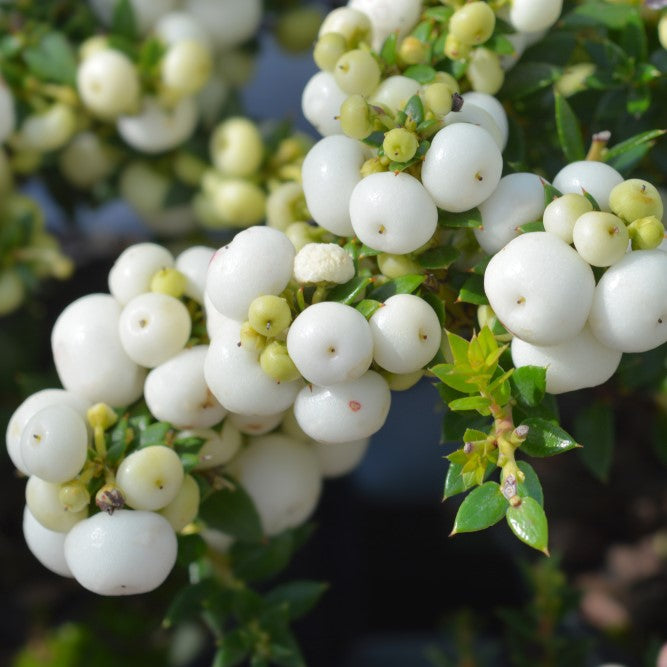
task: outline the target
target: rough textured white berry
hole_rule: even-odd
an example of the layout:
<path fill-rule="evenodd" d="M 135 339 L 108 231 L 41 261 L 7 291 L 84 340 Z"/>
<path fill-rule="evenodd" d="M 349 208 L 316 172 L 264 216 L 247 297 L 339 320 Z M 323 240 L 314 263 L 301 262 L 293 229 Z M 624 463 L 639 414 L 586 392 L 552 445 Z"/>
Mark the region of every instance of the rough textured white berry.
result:
<path fill-rule="evenodd" d="M 28 547 L 32 553 L 42 565 L 55 573 L 65 577 L 72 577 L 72 574 L 66 562 L 64 552 L 64 545 L 66 533 L 53 531 L 46 528 L 34 518 L 27 506 L 24 507 L 22 527 L 24 538 Z"/>
<path fill-rule="evenodd" d="M 73 575 L 80 585 L 96 594 L 114 596 L 144 593 L 153 590 L 162 584 L 175 564 L 177 552 L 177 540 L 169 522 L 157 513 L 146 511 L 116 510 L 112 515 L 102 512 L 82 521 L 69 532 L 65 541 L 65 558 Z"/>
<path fill-rule="evenodd" d="M 308 243 L 297 252 L 294 261 L 294 277 L 296 281 L 303 284 L 310 283 L 319 283 L 323 282 L 341 284 L 345 283 L 353 277 L 355 272 L 353 260 L 347 251 L 339 245 L 331 243 Z"/>
<path fill-rule="evenodd" d="M 297 316 L 288 330 L 287 345 L 289 355 L 303 377 L 310 382 L 326 386 L 360 377 L 368 370 L 373 357 L 373 341 L 369 324 L 362 314 L 353 307 L 335 302 L 321 302 L 309 306 Z"/>
<path fill-rule="evenodd" d="M 430 194 L 417 178 L 403 172 L 379 172 L 367 176 L 358 183 L 352 192 L 350 199 L 350 218 L 355 235 L 365 244 L 377 250 L 394 254 L 406 254 L 415 250 L 428 242 L 436 230 L 438 217 L 437 208 Z"/>
<path fill-rule="evenodd" d="M 494 312 L 507 329 L 524 340 L 537 345 L 554 345 L 565 341 L 577 335 L 585 325 L 592 303 L 595 284 L 592 270 L 576 251 L 558 237 L 547 232 L 533 232 L 519 236 L 511 241 L 490 260 L 485 273 L 484 289 Z"/>
<path fill-rule="evenodd" d="M 606 271 L 596 287 L 589 320 L 592 332 L 601 342 L 611 348 L 625 352 L 644 352 L 659 346 L 667 341 L 667 253 L 657 249 L 630 252 Z"/>
<path fill-rule="evenodd" d="M 262 522 L 262 526 L 266 535 L 275 535 L 289 528 L 296 527 L 305 521 L 315 510 L 322 488 L 321 477 L 317 454 L 311 446 L 279 434 L 271 434 L 255 438 L 235 459 L 231 467 L 231 472 L 237 477 L 244 489 L 252 497 Z"/>
<path fill-rule="evenodd" d="M 546 367 L 546 391 L 552 394 L 557 394 L 600 385 L 607 381 L 617 369 L 622 356 L 621 352 L 608 348 L 596 339 L 587 326 L 578 335 L 562 343 L 552 346 L 535 346 L 516 337 L 512 340 L 511 349 L 513 362 L 516 368 L 528 365 Z"/>
<path fill-rule="evenodd" d="M 492 136 L 483 128 L 466 123 L 456 123 L 445 127 L 436 134 L 426 155 L 422 167 L 422 182 L 433 198 L 438 207 L 448 211 L 457 212 L 468 210 L 477 206 L 490 196 L 497 186 L 501 177 L 503 162 L 500 151 Z"/>
<path fill-rule="evenodd" d="M 344 442 L 368 437 L 380 429 L 386 420 L 391 400 L 391 393 L 385 379 L 375 371 L 368 371 L 359 378 L 327 387 L 312 385 L 307 386 L 300 391 L 294 403 L 294 414 L 299 425 L 308 436 L 318 441 L 332 443 Z"/>

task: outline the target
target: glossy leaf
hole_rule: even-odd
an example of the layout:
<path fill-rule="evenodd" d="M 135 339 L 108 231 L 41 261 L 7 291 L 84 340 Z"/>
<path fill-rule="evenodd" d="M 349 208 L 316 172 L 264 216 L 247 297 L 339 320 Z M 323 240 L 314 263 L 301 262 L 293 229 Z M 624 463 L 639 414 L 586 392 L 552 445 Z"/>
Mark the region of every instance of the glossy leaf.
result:
<path fill-rule="evenodd" d="M 384 305 L 379 301 L 371 299 L 364 299 L 354 306 L 367 320 L 371 317 L 376 310 Z"/>
<path fill-rule="evenodd" d="M 187 586 L 179 591 L 174 597 L 166 613 L 162 623 L 165 628 L 171 627 L 191 618 L 196 617 L 202 609 L 206 599 L 211 595 L 213 590 L 216 588 L 216 583 L 212 580 L 206 579 L 197 583 Z"/>
<path fill-rule="evenodd" d="M 557 92 L 554 93 L 555 104 L 555 110 L 556 126 L 558 138 L 562 151 L 569 162 L 579 161 L 584 159 L 585 155 L 585 150 L 583 142 L 582 134 L 578 119 L 572 108 L 564 96 Z"/>
<path fill-rule="evenodd" d="M 541 90 L 549 86 L 559 78 L 562 72 L 562 69 L 548 63 L 530 62 L 520 63 L 509 71 L 502 89 L 502 93 L 504 97 L 515 100 L 525 97 Z"/>
<path fill-rule="evenodd" d="M 404 107 L 404 111 L 411 120 L 417 125 L 421 123 L 424 119 L 425 112 L 424 111 L 424 107 L 420 97 L 417 95 L 413 95 L 408 101 Z"/>
<path fill-rule="evenodd" d="M 465 410 L 474 410 L 483 415 L 487 415 L 490 414 L 490 410 L 491 400 L 487 398 L 479 396 L 473 396 L 457 399 L 451 402 L 450 402 L 448 406 L 450 410 L 458 411 Z"/>
<path fill-rule="evenodd" d="M 583 446 L 579 453 L 584 463 L 594 476 L 603 481 L 607 481 L 611 466 L 615 441 L 613 412 L 610 406 L 597 402 L 582 409 L 577 412 L 574 423 L 574 432 L 578 440 Z"/>
<path fill-rule="evenodd" d="M 435 7 L 431 7 L 424 10 L 423 15 L 428 18 L 439 22 L 446 23 L 450 19 L 454 12 L 454 9 L 451 7 L 446 7 L 439 6 Z"/>
<path fill-rule="evenodd" d="M 366 289 L 371 283 L 371 277 L 355 276 L 349 281 L 343 284 L 338 285 L 330 290 L 327 296 L 327 300 L 336 301 L 348 305 L 353 303 L 359 299 L 364 293 Z"/>
<path fill-rule="evenodd" d="M 441 269 L 449 267 L 460 255 L 460 251 L 452 246 L 438 246 L 421 253 L 417 258 L 417 262 L 426 269 Z"/>
<path fill-rule="evenodd" d="M 511 378 L 512 394 L 516 398 L 524 405 L 532 407 L 539 405 L 544 397 L 546 389 L 546 368 L 535 366 L 525 366 L 516 369 Z"/>
<path fill-rule="evenodd" d="M 380 58 L 389 66 L 396 64 L 397 46 L 397 33 L 392 33 L 385 39 L 380 52 Z"/>
<path fill-rule="evenodd" d="M 470 303 L 476 305 L 487 305 L 488 301 L 484 289 L 484 280 L 482 276 L 472 274 L 466 279 L 458 294 L 458 300 L 465 303 Z"/>
<path fill-rule="evenodd" d="M 524 481 L 517 484 L 517 494 L 522 497 L 528 496 L 534 499 L 543 507 L 544 501 L 544 497 L 542 487 L 538 477 L 535 471 L 531 465 L 525 461 L 518 461 L 517 464 L 519 469 L 524 473 L 525 477 Z"/>
<path fill-rule="evenodd" d="M 294 532 L 288 530 L 261 543 L 237 542 L 232 546 L 231 550 L 234 566 L 234 570 L 237 576 L 247 581 L 262 581 L 274 576 L 281 571 L 288 565 L 293 554 L 298 545 L 295 540 Z"/>
<path fill-rule="evenodd" d="M 209 526 L 228 534 L 242 541 L 256 542 L 262 539 L 263 532 L 259 515 L 251 498 L 237 482 L 231 481 L 229 487 L 225 487 L 213 493 L 200 504 L 199 517 Z"/>
<path fill-rule="evenodd" d="M 606 150 L 603 154 L 603 160 L 608 163 L 613 163 L 622 155 L 644 144 L 653 145 L 656 139 L 664 135 L 667 131 L 664 129 L 656 129 L 637 134 L 621 142 Z"/>
<path fill-rule="evenodd" d="M 139 447 L 142 448 L 150 446 L 165 445 L 166 441 L 167 435 L 172 428 L 171 424 L 164 422 L 156 422 L 147 427 L 146 429 L 140 432 L 139 439 Z"/>
<path fill-rule="evenodd" d="M 483 530 L 495 524 L 505 516 L 509 504 L 501 491 L 499 484 L 489 481 L 474 489 L 463 501 L 457 513 L 452 534 Z"/>
<path fill-rule="evenodd" d="M 482 228 L 482 219 L 479 209 L 474 208 L 467 211 L 455 213 L 439 211 L 438 223 L 440 227 L 451 228 Z"/>
<path fill-rule="evenodd" d="M 521 451 L 530 456 L 539 457 L 546 457 L 558 454 L 563 453 L 579 446 L 572 436 L 571 436 L 559 426 L 547 420 L 539 418 L 528 418 L 521 423 L 528 426 L 529 430 L 527 438 L 521 446 Z"/>
<path fill-rule="evenodd" d="M 412 293 L 416 291 L 419 286 L 423 283 L 426 277 L 420 274 L 409 274 L 389 281 L 369 292 L 368 298 L 379 301 L 383 301 L 396 294 Z"/>
<path fill-rule="evenodd" d="M 403 75 L 413 79 L 422 84 L 430 83 L 435 79 L 436 71 L 434 68 L 427 65 L 410 65 L 403 73 Z"/>
<path fill-rule="evenodd" d="M 512 531 L 521 541 L 534 548 L 548 555 L 548 525 L 546 516 L 542 507 L 537 500 L 531 497 L 524 497 L 518 507 L 509 507 L 506 512 L 506 519 Z"/>

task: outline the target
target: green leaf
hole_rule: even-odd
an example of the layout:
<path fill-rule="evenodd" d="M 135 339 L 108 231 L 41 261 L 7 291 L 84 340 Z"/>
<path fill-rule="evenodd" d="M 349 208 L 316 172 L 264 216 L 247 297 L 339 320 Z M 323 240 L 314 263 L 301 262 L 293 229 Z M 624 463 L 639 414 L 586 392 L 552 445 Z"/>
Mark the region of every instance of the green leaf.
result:
<path fill-rule="evenodd" d="M 127 417 L 122 417 L 114 427 L 108 436 L 110 443 L 107 448 L 107 452 L 106 459 L 109 464 L 116 464 L 122 459 L 129 445 L 129 442 L 127 437 L 128 421 Z"/>
<path fill-rule="evenodd" d="M 242 627 L 228 633 L 220 640 L 219 647 L 215 655 L 213 662 L 212 667 L 235 667 L 241 664 L 249 655 L 252 644 L 247 631 Z"/>
<path fill-rule="evenodd" d="M 429 249 L 417 256 L 417 262 L 424 268 L 433 270 L 447 268 L 460 256 L 460 251 L 452 246 L 438 246 Z"/>
<path fill-rule="evenodd" d="M 508 507 L 506 514 L 506 519 L 513 533 L 524 543 L 548 555 L 548 528 L 547 519 L 543 509 L 537 500 L 531 497 L 524 497 L 518 507 Z"/>
<path fill-rule="evenodd" d="M 538 477 L 535 471 L 531 465 L 525 461 L 517 461 L 518 468 L 524 473 L 525 477 L 524 481 L 517 484 L 517 492 L 520 497 L 528 496 L 534 499 L 543 507 L 544 497 L 542 487 Z"/>
<path fill-rule="evenodd" d="M 631 115 L 638 117 L 645 113 L 650 108 L 652 100 L 651 89 L 647 84 L 641 84 L 632 88 L 629 93 L 626 106 L 627 112 Z"/>
<path fill-rule="evenodd" d="M 46 34 L 37 45 L 27 48 L 23 53 L 23 58 L 32 74 L 42 80 L 69 85 L 75 87 L 76 83 L 77 61 L 75 53 L 71 45 L 63 34 L 54 31 Z"/>
<path fill-rule="evenodd" d="M 155 422 L 139 433 L 139 448 L 160 445 L 165 445 L 167 434 L 172 428 L 171 424 L 164 422 Z"/>
<path fill-rule="evenodd" d="M 346 283 L 338 285 L 330 290 L 327 295 L 327 300 L 339 302 L 348 305 L 353 303 L 359 299 L 364 293 L 366 289 L 371 283 L 371 277 L 355 276 Z"/>
<path fill-rule="evenodd" d="M 508 72 L 502 90 L 502 97 L 517 100 L 539 91 L 549 86 L 557 80 L 562 75 L 562 68 L 547 63 L 531 62 L 521 62 Z"/>
<path fill-rule="evenodd" d="M 585 198 L 588 199 L 592 206 L 594 211 L 600 211 L 600 207 L 598 203 L 591 193 L 582 188 L 582 193 Z"/>
<path fill-rule="evenodd" d="M 564 96 L 557 92 L 554 93 L 555 105 L 555 115 L 557 132 L 560 145 L 563 152 L 568 161 L 571 162 L 583 160 L 585 156 L 585 150 L 583 142 L 582 134 L 578 118 Z"/>
<path fill-rule="evenodd" d="M 184 567 L 188 567 L 192 562 L 196 561 L 204 556 L 207 550 L 207 544 L 200 535 L 194 534 L 189 535 L 177 535 L 178 545 L 178 554 L 177 559 L 179 564 Z"/>
<path fill-rule="evenodd" d="M 546 368 L 535 366 L 525 366 L 520 368 L 516 369 L 510 380 L 512 388 L 512 395 L 525 405 L 532 407 L 537 406 L 543 400 L 546 389 Z"/>
<path fill-rule="evenodd" d="M 489 303 L 484 290 L 484 277 L 477 275 L 470 275 L 465 281 L 458 294 L 458 301 L 469 303 L 476 305 L 485 305 Z"/>
<path fill-rule="evenodd" d="M 260 518 L 252 500 L 238 482 L 232 481 L 230 485 L 214 492 L 200 504 L 199 516 L 207 525 L 230 535 L 241 541 L 255 542 L 262 539 L 263 533 Z"/>
<path fill-rule="evenodd" d="M 611 465 L 615 440 L 614 435 L 614 420 L 611 406 L 597 402 L 582 409 L 576 414 L 574 422 L 574 433 L 577 439 L 583 446 L 579 453 L 584 463 L 594 476 L 603 481 L 607 481 Z"/>
<path fill-rule="evenodd" d="M 392 66 L 396 63 L 397 47 L 397 33 L 391 33 L 385 40 L 380 51 L 380 57 L 388 66 Z"/>
<path fill-rule="evenodd" d="M 537 457 L 546 457 L 558 454 L 563 453 L 579 446 L 575 440 L 565 431 L 557 425 L 551 422 L 541 418 L 528 418 L 521 423 L 529 427 L 528 436 L 521 446 L 521 451 L 530 456 Z"/>
<path fill-rule="evenodd" d="M 619 30 L 626 26 L 627 23 L 637 17 L 637 10 L 634 6 L 619 4 L 612 4 L 608 2 L 591 2 L 589 1 L 582 4 L 574 9 L 573 13 L 579 16 L 583 16 L 608 28 L 614 30 Z"/>
<path fill-rule="evenodd" d="M 445 23 L 450 19 L 454 12 L 454 9 L 451 7 L 444 7 L 441 6 L 437 7 L 431 7 L 427 9 L 423 12 L 423 16 L 427 18 L 432 19 L 438 22 Z"/>
<path fill-rule="evenodd" d="M 434 68 L 427 65 L 411 65 L 403 72 L 403 76 L 406 76 L 415 80 L 422 84 L 428 83 L 434 80 L 436 75 L 436 71 Z"/>
<path fill-rule="evenodd" d="M 538 220 L 523 224 L 517 227 L 517 230 L 521 233 L 528 233 L 540 231 L 545 231 L 544 225 L 542 220 Z"/>
<path fill-rule="evenodd" d="M 482 228 L 482 220 L 481 213 L 477 207 L 467 211 L 456 213 L 447 212 L 439 210 L 438 221 L 439 226 L 446 228 Z"/>
<path fill-rule="evenodd" d="M 369 319 L 377 309 L 384 305 L 379 301 L 370 299 L 364 299 L 354 306 L 366 319 Z"/>
<path fill-rule="evenodd" d="M 308 613 L 317 603 L 326 590 L 330 587 L 328 584 L 323 582 L 302 580 L 286 583 L 276 587 L 266 594 L 265 601 L 271 604 L 279 604 L 284 603 L 288 605 L 289 620 L 294 620 Z"/>
<path fill-rule="evenodd" d="M 210 579 L 206 579 L 188 586 L 180 590 L 173 599 L 166 613 L 162 623 L 165 628 L 169 628 L 193 617 L 197 616 L 202 609 L 205 601 L 217 587 L 216 581 Z"/>
<path fill-rule="evenodd" d="M 456 399 L 448 404 L 450 410 L 458 411 L 467 410 L 474 410 L 483 415 L 490 415 L 490 410 L 491 400 L 480 396 L 473 396 Z"/>
<path fill-rule="evenodd" d="M 562 193 L 549 183 L 546 181 L 542 181 L 545 197 L 545 208 L 555 199 L 563 195 Z"/>
<path fill-rule="evenodd" d="M 664 129 L 656 129 L 639 133 L 615 145 L 604 152 L 602 158 L 606 163 L 612 163 L 622 155 L 644 144 L 654 145 L 656 139 L 664 135 L 667 131 Z"/>
<path fill-rule="evenodd" d="M 413 95 L 405 105 L 404 110 L 408 117 L 412 119 L 415 124 L 419 125 L 424 119 L 425 114 L 423 104 L 420 97 L 417 95 Z"/>
<path fill-rule="evenodd" d="M 132 41 L 136 41 L 139 37 L 135 14 L 130 0 L 117 0 L 113 12 L 111 26 L 111 33 Z"/>
<path fill-rule="evenodd" d="M 390 297 L 396 294 L 410 294 L 416 291 L 419 286 L 424 282 L 426 276 L 419 274 L 408 274 L 397 278 L 393 279 L 370 291 L 368 295 L 369 299 L 385 302 Z"/>
<path fill-rule="evenodd" d="M 422 289 L 418 295 L 423 299 L 432 307 L 438 318 L 441 327 L 444 327 L 446 318 L 446 314 L 444 301 L 432 292 L 426 289 Z"/>
<path fill-rule="evenodd" d="M 493 51 L 499 55 L 511 55 L 515 53 L 515 48 L 513 44 L 505 35 L 500 34 L 496 34 L 484 43 L 484 47 Z"/>
<path fill-rule="evenodd" d="M 451 535 L 468 532 L 483 530 L 495 524 L 505 516 L 508 506 L 508 502 L 502 493 L 498 483 L 489 481 L 474 489 L 463 501 L 457 513 Z"/>
<path fill-rule="evenodd" d="M 262 581 L 270 578 L 278 573 L 288 565 L 297 546 L 292 531 L 286 531 L 261 543 L 237 542 L 232 545 L 231 552 L 234 570 L 237 576 L 247 581 Z"/>

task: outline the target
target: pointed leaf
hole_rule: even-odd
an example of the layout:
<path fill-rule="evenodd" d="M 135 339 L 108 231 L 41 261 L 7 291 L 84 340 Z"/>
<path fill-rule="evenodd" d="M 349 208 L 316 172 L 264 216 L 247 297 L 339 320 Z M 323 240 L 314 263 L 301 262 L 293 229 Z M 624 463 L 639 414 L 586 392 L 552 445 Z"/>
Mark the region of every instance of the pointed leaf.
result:
<path fill-rule="evenodd" d="M 544 502 L 543 490 L 537 474 L 531 465 L 525 461 L 518 461 L 517 464 L 519 469 L 524 473 L 525 477 L 524 481 L 517 484 L 517 494 L 522 497 L 528 496 L 534 499 L 542 506 Z"/>
<path fill-rule="evenodd" d="M 439 226 L 447 228 L 482 228 L 482 221 L 481 214 L 478 208 L 474 208 L 470 210 L 458 213 L 439 211 L 438 222 Z"/>
<path fill-rule="evenodd" d="M 430 269 L 439 269 L 448 268 L 460 255 L 460 251 L 452 246 L 439 246 L 430 249 L 421 254 L 416 258 L 418 263 L 425 268 Z"/>
<path fill-rule="evenodd" d="M 348 305 L 353 303 L 361 297 L 366 289 L 371 283 L 371 277 L 354 276 L 350 281 L 343 284 L 338 285 L 330 290 L 327 296 L 327 300 L 339 302 Z"/>
<path fill-rule="evenodd" d="M 31 73 L 41 80 L 76 86 L 77 59 L 73 47 L 64 35 L 58 32 L 49 32 L 34 46 L 27 48 L 23 53 L 23 57 Z"/>
<path fill-rule="evenodd" d="M 472 396 L 454 400 L 447 405 L 452 410 L 458 411 L 467 410 L 474 410 L 483 415 L 487 415 L 490 414 L 490 406 L 491 402 L 490 399 L 479 396 Z"/>
<path fill-rule="evenodd" d="M 535 407 L 540 403 L 544 397 L 546 389 L 546 368 L 535 366 L 524 366 L 516 369 L 510 381 L 512 388 L 512 395 L 516 398 L 523 404 L 530 407 Z"/>
<path fill-rule="evenodd" d="M 115 4 L 112 17 L 111 28 L 111 33 L 133 41 L 138 39 L 138 32 L 135 14 L 130 0 L 118 0 Z"/>
<path fill-rule="evenodd" d="M 615 145 L 607 150 L 603 154 L 603 161 L 608 162 L 613 162 L 625 153 L 645 144 L 652 144 L 658 138 L 664 135 L 667 131 L 664 129 L 657 129 L 640 133 L 629 138 Z"/>
<path fill-rule="evenodd" d="M 372 290 L 368 295 L 368 298 L 379 301 L 383 301 L 396 294 L 409 294 L 415 292 L 424 281 L 427 276 L 419 274 L 409 274 L 389 281 Z"/>
<path fill-rule="evenodd" d="M 373 314 L 376 310 L 385 305 L 379 301 L 371 299 L 364 299 L 354 306 L 366 319 L 369 319 Z"/>
<path fill-rule="evenodd" d="M 482 276 L 476 275 L 470 275 L 466 280 L 460 290 L 458 296 L 458 301 L 466 303 L 470 303 L 476 305 L 486 305 L 489 303 L 484 290 L 484 280 Z"/>
<path fill-rule="evenodd" d="M 413 95 L 408 101 L 404 107 L 404 111 L 407 115 L 417 125 L 421 123 L 424 119 L 425 112 L 424 111 L 424 107 L 420 97 L 417 95 Z"/>
<path fill-rule="evenodd" d="M 611 466 L 615 439 L 614 434 L 614 421 L 612 409 L 609 405 L 597 402 L 579 411 L 575 417 L 574 426 L 574 432 L 578 441 L 584 446 L 580 451 L 580 455 L 584 463 L 594 476 L 603 481 L 607 481 Z"/>
<path fill-rule="evenodd" d="M 530 456 L 539 457 L 546 457 L 558 454 L 563 453 L 579 446 L 575 440 L 565 431 L 557 425 L 544 419 L 538 418 L 530 418 L 523 421 L 521 425 L 527 425 L 529 428 L 528 436 L 521 446 L 521 451 Z"/>
<path fill-rule="evenodd" d="M 380 58 L 389 66 L 396 64 L 397 44 L 397 33 L 392 33 L 385 39 L 380 52 Z"/>
<path fill-rule="evenodd" d="M 289 619 L 294 620 L 304 615 L 316 605 L 320 598 L 329 587 L 326 582 L 310 581 L 293 581 L 278 586 L 265 595 L 265 601 L 271 604 L 287 604 L 288 608 Z"/>
<path fill-rule="evenodd" d="M 547 519 L 543 509 L 537 500 L 531 497 L 522 498 L 521 504 L 516 507 L 508 507 L 506 514 L 507 521 L 512 531 L 521 541 L 534 548 L 548 555 L 548 528 Z"/>
<path fill-rule="evenodd" d="M 235 667 L 241 664 L 249 655 L 252 644 L 251 640 L 246 630 L 242 628 L 238 628 L 224 636 L 220 642 L 211 667 Z"/>
<path fill-rule="evenodd" d="M 554 95 L 555 101 L 555 111 L 557 134 L 562 151 L 569 162 L 583 160 L 585 156 L 585 152 L 581 130 L 578 119 L 565 97 L 556 91 Z"/>
<path fill-rule="evenodd" d="M 422 84 L 428 83 L 434 80 L 436 75 L 436 71 L 434 68 L 427 65 L 410 65 L 403 73 L 403 75 L 413 79 Z"/>
<path fill-rule="evenodd" d="M 463 501 L 457 513 L 452 534 L 477 531 L 485 529 L 500 521 L 506 513 L 509 504 L 501 491 L 499 484 L 489 481 L 474 489 Z"/>
<path fill-rule="evenodd" d="M 188 586 L 180 590 L 173 599 L 166 613 L 162 623 L 165 628 L 169 628 L 193 617 L 197 616 L 203 607 L 205 601 L 213 592 L 216 587 L 216 582 L 208 578 L 197 583 Z"/>

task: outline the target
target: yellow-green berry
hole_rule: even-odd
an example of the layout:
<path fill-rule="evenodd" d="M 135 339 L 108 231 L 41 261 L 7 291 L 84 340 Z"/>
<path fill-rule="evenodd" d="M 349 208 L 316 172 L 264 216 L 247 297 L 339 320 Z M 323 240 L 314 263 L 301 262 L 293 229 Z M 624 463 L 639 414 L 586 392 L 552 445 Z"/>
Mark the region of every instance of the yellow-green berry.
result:
<path fill-rule="evenodd" d="M 449 22 L 449 32 L 464 44 L 473 45 L 478 45 L 487 41 L 491 36 L 495 27 L 495 14 L 492 8 L 486 2 L 476 1 L 465 4 L 452 15 Z"/>
<path fill-rule="evenodd" d="M 248 320 L 252 328 L 258 333 L 269 338 L 275 337 L 279 335 L 288 327 L 291 322 L 291 311 L 286 299 L 273 295 L 264 295 L 255 298 L 250 304 L 248 312 Z"/>
<path fill-rule="evenodd" d="M 184 293 L 187 285 L 187 280 L 184 274 L 173 268 L 161 268 L 152 277 L 150 283 L 150 291 L 165 294 L 179 299 Z"/>
<path fill-rule="evenodd" d="M 452 110 L 452 96 L 453 92 L 446 83 L 436 82 L 426 86 L 424 90 L 424 100 L 428 109 L 433 112 L 436 116 L 444 116 Z"/>
<path fill-rule="evenodd" d="M 612 211 L 626 222 L 630 223 L 640 218 L 655 216 L 658 220 L 662 220 L 663 210 L 663 203 L 659 192 L 650 182 L 640 179 L 628 179 L 617 185 L 611 190 L 609 197 L 609 204 Z"/>
<path fill-rule="evenodd" d="M 381 76 L 380 68 L 374 57 L 367 51 L 360 49 L 354 49 L 343 54 L 336 63 L 334 71 L 334 77 L 340 89 L 349 94 L 370 95 L 379 84 Z"/>
<path fill-rule="evenodd" d="M 665 238 L 665 228 L 662 222 L 656 216 L 647 216 L 633 221 L 627 228 L 629 233 L 633 250 L 653 249 L 658 247 Z"/>
<path fill-rule="evenodd" d="M 323 35 L 318 39 L 314 47 L 313 56 L 316 65 L 322 70 L 332 72 L 341 56 L 347 51 L 347 42 L 344 36 L 338 33 L 331 32 Z"/>
<path fill-rule="evenodd" d="M 348 97 L 341 106 L 340 111 L 340 121 L 343 132 L 348 136 L 352 138 L 361 140 L 366 138 L 373 130 L 370 108 L 364 97 L 357 94 Z"/>
<path fill-rule="evenodd" d="M 266 374 L 277 382 L 289 382 L 297 379 L 301 376 L 294 363 L 288 353 L 286 344 L 278 341 L 273 341 L 267 345 L 260 355 L 260 365 L 262 369 Z"/>
<path fill-rule="evenodd" d="M 429 47 L 417 38 L 415 36 L 409 35 L 403 39 L 399 47 L 398 54 L 400 59 L 407 65 L 420 64 L 425 63 L 429 57 Z"/>
<path fill-rule="evenodd" d="M 419 143 L 417 135 L 404 128 L 395 128 L 386 132 L 383 143 L 383 150 L 386 156 L 392 160 L 398 162 L 405 162 L 413 158 L 417 150 Z"/>
<path fill-rule="evenodd" d="M 466 57 L 470 53 L 471 47 L 463 42 L 451 33 L 449 33 L 445 39 L 444 54 L 451 60 L 458 60 Z"/>

